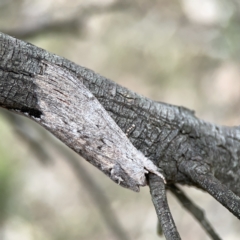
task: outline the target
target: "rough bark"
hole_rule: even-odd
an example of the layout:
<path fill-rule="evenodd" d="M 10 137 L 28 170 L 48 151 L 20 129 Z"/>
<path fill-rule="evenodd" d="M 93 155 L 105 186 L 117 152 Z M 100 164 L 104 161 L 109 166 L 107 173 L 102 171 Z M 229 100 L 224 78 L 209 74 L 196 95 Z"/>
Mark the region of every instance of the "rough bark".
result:
<path fill-rule="evenodd" d="M 240 199 L 236 195 L 240 196 L 240 127 L 231 127 L 217 126 L 199 119 L 195 116 L 193 111 L 181 107 L 153 101 L 137 94 L 85 68 L 30 44 L 0 33 L 0 106 L 27 114 L 39 122 L 56 135 L 65 143 L 90 161 L 114 180 L 124 186 L 137 190 L 139 185 L 144 185 L 144 167 L 158 175 L 155 165 L 162 169 L 169 184 L 178 183 L 192 185 L 206 190 L 238 217 L 240 219 L 240 213 L 238 209 L 240 205 Z M 102 134 L 96 147 L 87 149 L 77 148 L 75 144 L 79 144 L 79 139 L 87 141 L 77 130 L 84 121 L 78 120 L 84 118 L 82 110 L 84 104 L 80 106 L 72 105 L 74 100 L 78 99 L 77 93 L 81 83 L 85 85 L 88 97 L 93 99 L 94 95 L 101 104 L 97 104 L 102 113 L 95 118 L 106 118 L 107 125 L 101 125 Z M 130 149 L 119 157 L 118 153 L 106 155 L 108 160 L 114 167 L 103 169 L 101 164 L 97 164 L 99 156 L 103 151 L 102 146 L 103 142 L 110 148 L 117 147 Z M 45 84 L 42 76 L 52 76 L 54 71 L 55 76 L 63 81 L 67 80 L 70 85 L 74 82 L 71 96 L 65 96 L 63 93 L 68 86 L 62 88 L 60 92 L 54 91 L 54 85 L 57 80 L 49 78 Z M 99 141 L 106 134 L 108 126 L 115 126 L 114 120 L 120 128 L 117 132 L 117 137 L 113 135 L 105 141 Z M 47 124 L 43 122 L 47 119 L 49 112 L 43 111 L 46 106 L 46 97 L 49 102 L 56 101 L 55 107 L 48 106 L 51 113 L 55 111 L 56 117 L 48 119 Z M 122 170 L 129 160 L 133 163 L 135 158 L 137 175 Z M 121 130 L 126 133 L 133 145 L 152 161 L 152 165 L 138 152 L 133 149 Z M 55 134 L 56 127 L 63 121 L 68 121 L 61 133 Z M 87 137 L 99 131 L 97 123 L 93 123 L 94 127 Z M 123 140 L 118 141 L 120 146 L 110 142 L 119 137 Z M 65 112 L 60 121 L 59 112 L 63 106 Z M 144 161 L 150 164 L 147 168 L 143 163 Z M 68 102 L 72 95 L 76 98 Z M 122 165 L 122 157 L 127 160 Z M 50 88 L 51 96 L 46 95 Z M 66 127 L 72 124 L 75 126 L 70 128 Z M 47 92 L 41 92 L 44 87 Z M 97 152 L 95 151 L 97 147 L 101 149 Z M 113 118 L 105 117 L 109 114 Z M 58 124 L 52 124 L 58 120 Z M 133 154 L 129 157 L 129 151 Z M 93 143 L 88 142 L 88 146 Z M 225 198 L 221 196 L 227 194 Z"/>
<path fill-rule="evenodd" d="M 181 240 L 180 236 L 176 228 L 175 223 L 171 214 L 168 204 L 166 195 L 166 191 L 164 182 L 157 176 L 153 174 L 149 174 L 149 181 L 150 191 L 152 198 L 153 203 L 155 207 L 160 225 L 163 232 L 165 236 L 166 240 Z"/>
<path fill-rule="evenodd" d="M 3 43 L 0 48 L 1 63 L 0 64 L 0 75 L 1 79 L 0 88 L 0 106 L 17 112 L 25 115 L 33 119 L 43 126 L 61 140 L 67 145 L 105 173 L 113 180 L 118 183 L 135 191 L 138 191 L 140 186 L 146 185 L 145 175 L 149 170 L 159 175 L 157 167 L 140 152 L 136 150 L 125 135 L 90 91 L 83 85 L 82 81 L 65 69 L 49 63 L 41 61 L 36 65 L 35 59 L 27 57 L 28 61 L 24 61 L 24 55 L 19 54 L 15 54 L 17 49 Z"/>
<path fill-rule="evenodd" d="M 203 121 L 195 117 L 193 112 L 183 107 L 174 106 L 167 104 L 153 101 L 137 94 L 97 74 L 90 70 L 75 64 L 63 58 L 29 44 L 0 33 L 1 81 L 1 106 L 6 106 L 12 97 L 14 105 L 12 108 L 18 109 L 31 115 L 37 117 L 41 114 L 36 108 L 37 100 L 34 94 L 34 86 L 29 79 L 42 71 L 42 61 L 48 62 L 69 70 L 87 87 L 104 107 L 122 130 L 126 132 L 128 128 L 134 124 L 136 127 L 129 137 L 134 146 L 142 152 L 146 156 L 159 165 L 164 171 L 168 181 L 188 184 L 193 185 L 192 181 L 183 174 L 179 169 L 178 164 L 182 158 L 187 159 L 200 159 L 201 164 L 209 167 L 216 178 L 222 181 L 229 188 L 240 196 L 240 167 L 239 163 L 240 151 L 240 127 L 223 127 L 214 125 Z M 21 79 L 19 79 L 17 86 L 14 78 L 19 77 L 21 73 Z M 5 78 L 7 82 L 3 89 L 2 83 Z M 16 92 L 18 87 L 22 87 L 22 92 Z M 22 103 L 28 107 L 23 107 Z M 4 94 L 7 94 L 7 100 Z"/>

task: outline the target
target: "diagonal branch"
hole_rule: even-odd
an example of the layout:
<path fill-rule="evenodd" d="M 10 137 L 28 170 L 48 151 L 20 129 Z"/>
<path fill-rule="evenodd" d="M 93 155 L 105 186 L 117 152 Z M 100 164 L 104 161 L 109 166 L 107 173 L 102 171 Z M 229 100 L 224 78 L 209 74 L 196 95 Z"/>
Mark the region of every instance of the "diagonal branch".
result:
<path fill-rule="evenodd" d="M 150 173 L 149 176 L 149 181 L 150 191 L 152 198 L 152 199 L 161 227 L 166 238 L 166 240 L 179 240 L 181 239 L 176 227 L 169 208 L 166 196 L 165 184 L 164 184 L 163 180 L 156 175 Z"/>
<path fill-rule="evenodd" d="M 183 161 L 180 166 L 180 170 L 185 173 L 188 177 L 200 187 L 211 195 L 219 202 L 225 207 L 239 219 L 240 219 L 240 198 L 229 189 L 211 174 L 208 169 L 197 162 L 195 161 Z"/>
<path fill-rule="evenodd" d="M 178 163 L 183 155 L 187 160 L 200 154 L 202 155 L 203 162 L 207 161 L 211 165 L 213 170 L 220 181 L 224 182 L 233 192 L 240 196 L 240 188 L 238 187 L 240 183 L 240 164 L 238 164 L 240 157 L 240 151 L 235 151 L 240 148 L 240 128 L 234 128 L 217 126 L 203 121 L 194 116 L 194 113 L 186 108 L 153 101 L 137 94 L 95 73 L 91 70 L 87 69 L 59 56 L 50 53 L 33 45 L 0 33 L 0 106 L 4 106 L 4 104 L 14 104 L 12 108 L 38 115 L 35 104 L 37 100 L 34 93 L 36 84 L 33 84 L 33 79 L 45 69 L 42 66 L 43 62 L 57 66 L 70 72 L 76 82 L 82 82 L 85 86 L 98 100 L 102 106 L 118 125 L 125 134 L 132 125 L 136 126 L 130 135 L 129 139 L 137 149 L 150 159 L 164 171 L 166 179 L 172 183 L 178 183 L 196 186 L 196 183 L 191 180 L 185 175 L 178 171 Z M 60 102 L 65 98 L 62 94 L 58 102 L 60 110 L 62 106 Z M 79 115 L 79 106 L 76 106 L 74 114 Z M 26 104 L 27 100 L 27 108 L 22 108 L 22 103 Z M 10 102 L 7 98 L 19 99 Z M 75 119 L 78 126 L 78 115 Z M 15 80 L 21 76 L 20 82 Z M 3 80 L 7 83 L 5 85 L 1 84 Z M 17 92 L 15 88 L 23 90 Z M 107 124 L 104 130 L 109 128 Z M 101 169 L 100 165 L 94 165 Z M 111 175 L 110 171 L 107 171 L 109 176 Z"/>
<path fill-rule="evenodd" d="M 185 194 L 182 190 L 175 185 L 171 184 L 173 185 L 169 185 L 168 188 L 180 202 L 184 208 L 192 214 L 198 221 L 203 228 L 209 235 L 213 240 L 221 240 L 221 239 L 214 230 L 211 225 L 206 218 L 203 210 L 202 210 L 191 201 Z"/>
<path fill-rule="evenodd" d="M 86 25 L 85 20 L 95 15 L 107 13 L 115 11 L 120 11 L 127 8 L 130 5 L 129 2 L 120 0 L 121 1 L 115 1 L 107 5 L 100 3 L 93 5 L 91 4 L 87 6 L 83 6 L 80 4 L 71 16 L 67 18 L 62 20 L 52 19 L 49 15 L 45 14 L 36 18 L 33 22 L 26 21 L 25 23 L 21 23 L 14 27 L 10 26 L 1 30 L 10 35 L 14 36 L 18 38 L 29 38 L 39 34 L 43 34 L 57 32 L 65 32 L 75 34 L 81 32 L 82 28 Z"/>
<path fill-rule="evenodd" d="M 184 108 L 163 103 L 155 102 L 137 94 L 97 74 L 90 70 L 73 63 L 68 60 L 50 53 L 33 45 L 0 33 L 0 106 L 28 116 L 38 122 L 63 142 L 90 162 L 116 182 L 122 186 L 138 191 L 140 186 L 145 185 L 145 173 L 150 172 L 154 173 L 161 177 L 156 166 L 162 169 L 168 183 L 179 183 L 199 187 L 207 191 L 240 219 L 240 200 L 236 195 L 240 195 L 240 163 L 240 127 L 223 127 L 205 122 L 197 118 L 192 111 Z M 156 192 L 157 199 L 156 204 L 163 204 L 165 190 L 161 189 L 160 195 Z M 205 165 L 212 167 L 205 172 L 200 169 Z M 171 217 L 164 215 L 172 224 Z M 129 134 L 129 140 L 124 133 Z M 131 128 L 131 134 L 127 130 Z M 217 179 L 212 176 L 211 171 Z"/>

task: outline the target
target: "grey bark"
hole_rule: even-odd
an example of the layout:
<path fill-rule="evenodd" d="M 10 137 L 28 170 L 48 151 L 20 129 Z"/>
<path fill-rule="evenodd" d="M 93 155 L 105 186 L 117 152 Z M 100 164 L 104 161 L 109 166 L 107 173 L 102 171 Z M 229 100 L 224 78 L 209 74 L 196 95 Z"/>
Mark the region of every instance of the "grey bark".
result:
<path fill-rule="evenodd" d="M 144 169 L 159 175 L 156 166 L 162 169 L 168 184 L 179 183 L 198 187 L 210 193 L 240 219 L 240 214 L 238 209 L 240 192 L 240 127 L 231 127 L 217 126 L 199 119 L 195 116 L 193 111 L 181 107 L 153 101 L 137 94 L 101 76 L 86 68 L 76 65 L 70 61 L 29 44 L 0 33 L 0 106 L 5 108 L 14 110 L 33 118 L 52 132 L 66 144 L 83 156 L 114 180 L 124 186 L 138 191 L 138 186 L 143 185 L 145 180 Z M 105 119 L 105 124 L 101 125 L 101 132 L 97 127 L 100 123 L 89 124 L 87 137 L 82 135 L 77 130 L 84 127 L 83 123 L 88 124 L 87 120 L 90 116 L 83 118 L 88 112 L 89 107 L 74 104 L 74 102 L 83 102 L 79 97 L 79 90 L 84 88 L 89 101 L 93 101 L 101 113 L 93 118 L 100 119 Z M 98 160 L 104 155 L 110 167 L 104 168 L 103 159 Z M 97 140 L 89 141 L 87 139 L 99 132 Z M 132 147 L 131 143 L 144 154 L 142 155 Z M 122 131 L 128 134 L 131 144 L 127 139 Z M 122 150 L 121 154 L 113 149 L 114 147 Z M 63 123 L 64 127 L 60 130 L 58 126 Z M 94 109 L 91 114 L 98 114 Z M 61 88 L 56 91 L 56 85 Z M 46 109 L 46 99 L 49 104 Z M 110 134 L 107 140 L 105 134 Z M 222 197 L 222 194 L 227 194 L 227 197 Z M 71 92 L 67 87 L 71 85 Z M 108 114 L 112 117 L 113 121 L 109 118 Z M 129 170 L 134 168 L 134 173 Z M 72 93 L 66 95 L 66 91 Z M 48 116 L 54 113 L 54 117 Z M 120 129 L 116 128 L 116 122 Z M 93 96 L 97 97 L 98 103 Z M 122 148 L 128 149 L 124 152 Z"/>
<path fill-rule="evenodd" d="M 0 73 L 1 78 L 0 93 L 1 102 L 0 106 L 10 109 L 23 114 L 33 119 L 55 135 L 67 145 L 105 173 L 113 180 L 118 183 L 135 191 L 138 191 L 140 186 L 146 185 L 145 173 L 149 170 L 158 174 L 157 167 L 140 152 L 136 150 L 125 135 L 89 90 L 85 87 L 81 81 L 67 70 L 63 68 L 41 61 L 38 66 L 34 65 L 33 58 L 28 60 L 26 65 L 20 55 L 16 55 L 18 59 L 14 59 L 15 55 L 15 50 L 10 47 L 9 51 L 4 51 L 6 46 L 2 45 Z"/>
<path fill-rule="evenodd" d="M 35 91 L 36 86 L 31 80 L 37 73 L 41 73 L 43 61 L 58 65 L 62 68 L 69 70 L 76 77 L 88 88 L 108 112 L 118 125 L 125 133 L 133 123 L 136 127 L 133 132 L 129 137 L 133 145 L 164 170 L 167 180 L 172 183 L 180 183 L 192 185 L 196 185 L 179 170 L 179 163 L 182 158 L 187 159 L 199 159 L 200 155 L 202 160 L 197 160 L 203 165 L 209 166 L 212 173 L 230 189 L 240 196 L 240 190 L 239 186 L 240 180 L 240 167 L 239 163 L 240 151 L 240 127 L 223 127 L 214 125 L 200 120 L 194 116 L 193 112 L 182 107 L 174 106 L 168 104 L 156 102 L 139 95 L 97 74 L 90 70 L 75 64 L 63 58 L 47 52 L 30 44 L 13 38 L 1 33 L 0 38 L 1 76 L 0 101 L 2 107 L 14 109 L 25 112 L 34 117 L 38 118 L 41 114 L 37 107 L 37 101 Z M 77 111 L 81 111 L 78 107 Z"/>
<path fill-rule="evenodd" d="M 155 207 L 160 225 L 162 230 L 163 230 L 166 240 L 181 240 L 181 238 L 176 228 L 175 223 L 171 214 L 168 204 L 166 195 L 166 191 L 164 182 L 157 176 L 153 174 L 149 174 L 149 185 L 153 203 Z"/>

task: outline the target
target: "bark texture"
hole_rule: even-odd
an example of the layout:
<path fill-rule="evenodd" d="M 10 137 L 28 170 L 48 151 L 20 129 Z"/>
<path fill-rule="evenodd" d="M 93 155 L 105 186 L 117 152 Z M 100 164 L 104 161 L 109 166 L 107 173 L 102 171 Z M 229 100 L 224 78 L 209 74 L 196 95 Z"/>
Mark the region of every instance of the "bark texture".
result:
<path fill-rule="evenodd" d="M 158 218 L 161 228 L 164 233 L 166 240 L 181 240 L 180 236 L 176 228 L 175 223 L 171 214 L 168 204 L 166 195 L 166 191 L 164 182 L 157 176 L 153 174 L 149 174 L 149 181 L 150 191 L 152 196 L 152 200 L 156 210 Z"/>
<path fill-rule="evenodd" d="M 146 186 L 146 181 L 145 174 L 151 171 L 161 176 L 156 166 L 134 147 L 126 136 L 121 130 L 99 102 L 78 78 L 67 70 L 42 60 L 36 65 L 35 59 L 29 58 L 26 62 L 23 54 L 14 54 L 16 50 L 13 45 L 8 45 L 3 43 L 0 47 L 0 76 L 1 80 L 0 85 L 0 106 L 18 112 L 35 120 L 61 140 L 67 145 L 105 173 L 113 180 L 119 184 L 135 191 L 139 191 L 139 186 Z"/>
<path fill-rule="evenodd" d="M 42 115 L 37 106 L 37 101 L 35 91 L 36 85 L 29 79 L 42 72 L 42 61 L 48 62 L 56 65 L 68 70 L 80 80 L 93 94 L 108 112 L 122 130 L 125 132 L 134 124 L 135 128 L 129 137 L 134 146 L 138 149 L 146 156 L 163 169 L 168 181 L 188 184 L 193 185 L 192 181 L 179 169 L 179 164 L 182 159 L 188 160 L 193 159 L 203 167 L 209 168 L 216 178 L 223 182 L 226 186 L 240 196 L 240 166 L 239 162 L 240 152 L 240 127 L 224 127 L 205 122 L 195 117 L 194 112 L 186 108 L 153 101 L 137 94 L 95 73 L 91 70 L 77 65 L 68 60 L 50 53 L 31 44 L 16 39 L 1 33 L 0 36 L 0 56 L 1 60 L 0 71 L 1 69 L 0 103 L 2 107 L 17 109 L 27 113 L 32 116 L 37 118 Z M 3 80 L 7 82 L 3 84 Z"/>
<path fill-rule="evenodd" d="M 197 118 L 191 110 L 181 107 L 153 101 L 137 94 L 101 76 L 86 68 L 77 65 L 69 61 L 30 44 L 0 33 L 0 106 L 17 111 L 35 119 L 69 146 L 87 159 L 115 181 L 123 186 L 136 190 L 145 183 L 144 168 L 160 176 L 157 167 L 161 168 L 166 178 L 168 184 L 180 183 L 198 187 L 208 192 L 239 218 L 240 194 L 240 127 L 227 127 L 211 124 Z M 87 136 L 80 134 L 85 125 L 89 123 Z M 92 118 L 101 119 L 96 122 L 86 122 L 93 114 L 98 114 Z M 122 132 L 126 133 L 134 147 L 141 151 L 143 155 L 135 150 Z M 78 89 L 84 89 L 88 104 L 82 100 L 83 93 Z M 120 153 L 112 148 L 127 149 Z M 91 111 L 91 100 L 97 108 Z M 109 164 L 108 168 L 103 167 L 106 160 Z M 107 132 L 111 132 L 108 138 L 104 137 Z M 129 168 L 125 169 L 129 163 L 134 164 Z M 84 116 L 89 110 L 89 116 Z M 71 94 L 65 95 L 66 90 Z M 133 173 L 128 169 L 135 169 Z M 95 147 L 92 142 L 96 140 Z M 121 128 L 116 128 L 116 123 Z M 89 136 L 94 138 L 89 140 Z"/>

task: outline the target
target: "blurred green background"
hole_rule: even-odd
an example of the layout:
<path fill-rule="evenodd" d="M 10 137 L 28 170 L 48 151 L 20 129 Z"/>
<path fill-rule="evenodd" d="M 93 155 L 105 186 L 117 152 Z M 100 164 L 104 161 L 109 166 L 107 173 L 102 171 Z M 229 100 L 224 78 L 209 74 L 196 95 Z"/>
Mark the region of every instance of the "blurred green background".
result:
<path fill-rule="evenodd" d="M 155 100 L 184 106 L 195 110 L 198 117 L 222 125 L 239 125 L 240 119 L 239 109 L 240 91 L 240 0 L 160 0 L 156 1 L 140 0 L 31 0 L 0 0 L 0 31 L 32 43 L 49 51 L 65 57 L 81 65 L 89 68 L 107 77 L 132 90 Z M 133 239 L 140 240 L 165 239 L 156 235 L 157 218 L 151 200 L 148 188 L 142 188 L 140 194 L 134 193 L 115 184 L 96 169 L 68 149 L 35 123 L 23 117 L 11 114 L 1 109 L 0 118 L 0 240 L 98 240 Z M 204 208 L 207 216 L 216 230 L 223 239 L 234 240 L 240 237 L 240 222 L 225 209 L 207 194 L 193 188 L 183 187 L 184 191 L 200 206 Z M 176 224 L 183 239 L 205 240 L 209 239 L 196 221 L 185 211 L 169 193 L 169 202 Z"/>

